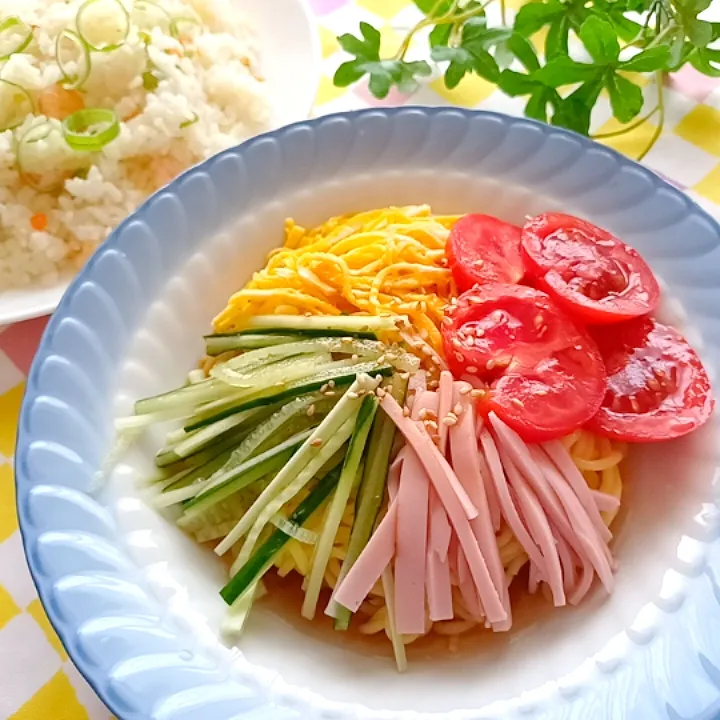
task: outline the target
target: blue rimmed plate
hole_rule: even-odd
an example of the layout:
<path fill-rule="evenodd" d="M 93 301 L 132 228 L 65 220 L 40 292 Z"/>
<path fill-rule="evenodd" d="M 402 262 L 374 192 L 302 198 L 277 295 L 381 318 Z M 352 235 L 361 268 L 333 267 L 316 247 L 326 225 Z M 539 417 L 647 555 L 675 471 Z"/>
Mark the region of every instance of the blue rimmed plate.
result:
<path fill-rule="evenodd" d="M 151 199 L 117 229 L 73 283 L 49 325 L 29 377 L 16 451 L 18 509 L 29 564 L 47 612 L 77 666 L 115 714 L 124 720 L 303 720 L 527 718 L 562 720 L 713 718 L 720 708 L 720 519 L 714 495 L 720 448 L 716 423 L 679 442 L 633 449 L 627 474 L 624 517 L 616 532 L 615 551 L 621 563 L 612 599 L 596 593 L 580 608 L 553 610 L 538 602 L 522 601 L 510 635 L 492 635 L 452 656 L 411 657 L 410 672 L 399 677 L 386 657 L 315 631 L 270 604 L 255 609 L 240 651 L 228 649 L 217 637 L 223 605 L 217 593 L 226 571 L 142 501 L 137 482 L 150 469 L 152 440 L 126 455 L 106 487 L 94 490 L 93 477 L 110 442 L 113 415 L 127 411 L 132 399 L 177 385 L 202 354 L 201 336 L 227 298 L 282 240 L 284 217 L 291 216 L 306 227 L 335 214 L 383 205 L 430 203 L 436 212 L 486 211 L 514 222 L 543 210 L 564 209 L 610 229 L 642 252 L 665 284 L 665 316 L 685 330 L 713 373 L 720 360 L 720 227 L 689 199 L 644 168 L 582 137 L 531 121 L 456 109 L 405 108 L 344 114 L 297 124 L 255 139 L 195 167 Z"/>

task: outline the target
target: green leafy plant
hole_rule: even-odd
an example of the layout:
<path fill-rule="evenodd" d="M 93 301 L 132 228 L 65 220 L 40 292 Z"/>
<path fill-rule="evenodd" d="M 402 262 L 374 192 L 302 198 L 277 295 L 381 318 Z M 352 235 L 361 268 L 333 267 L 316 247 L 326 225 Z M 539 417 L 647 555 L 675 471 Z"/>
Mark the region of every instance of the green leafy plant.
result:
<path fill-rule="evenodd" d="M 337 38 L 342 49 L 353 57 L 338 68 L 333 83 L 343 88 L 367 77 L 371 94 L 384 99 L 394 86 L 404 93 L 414 92 L 422 79 L 432 75 L 432 66 L 425 60 L 406 60 L 412 41 L 422 31 L 428 30 L 429 58 L 444 70 L 444 84 L 452 90 L 466 75 L 475 73 L 513 97 L 526 97 L 525 115 L 588 135 L 592 111 L 603 91 L 607 92 L 615 119 L 624 126 L 618 131 L 594 137 L 605 138 L 630 132 L 657 115 L 657 127 L 639 159 L 645 156 L 660 136 L 665 118 L 663 87 L 666 75 L 688 64 L 707 75 L 720 78 L 720 48 L 713 47 L 720 38 L 720 24 L 704 21 L 698 16 L 709 7 L 711 0 L 537 0 L 523 4 L 512 23 L 508 23 L 503 0 L 413 0 L 424 16 L 406 35 L 394 57 L 381 57 L 380 32 L 368 23 L 360 23 L 360 35 L 345 34 Z M 657 88 L 657 104 L 642 116 L 644 102 L 642 89 L 633 79 L 633 73 L 651 73 Z M 489 26 L 485 8 L 495 1 L 500 3 L 501 24 Z M 541 51 L 536 50 L 541 31 L 546 33 Z"/>

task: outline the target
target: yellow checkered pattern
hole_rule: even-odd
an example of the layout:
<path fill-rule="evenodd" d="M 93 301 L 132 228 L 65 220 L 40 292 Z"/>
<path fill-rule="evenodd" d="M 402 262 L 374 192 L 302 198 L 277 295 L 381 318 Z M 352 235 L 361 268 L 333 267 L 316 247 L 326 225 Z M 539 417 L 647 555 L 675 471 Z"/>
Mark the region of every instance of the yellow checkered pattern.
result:
<path fill-rule="evenodd" d="M 21 353 L 10 352 L 0 329 L 0 720 L 108 720 L 110 715 L 75 670 L 51 628 L 38 600 L 24 561 L 16 518 L 12 469 L 12 456 L 18 413 L 24 385 L 24 374 L 18 367 L 27 363 L 17 357 L 32 353 L 32 346 Z M 522 101 L 505 97 L 486 81 L 476 77 L 465 79 L 459 87 L 449 92 L 438 79 L 431 82 L 411 98 L 393 93 L 387 101 L 376 102 L 362 86 L 348 89 L 335 88 L 330 78 L 343 58 L 335 37 L 344 32 L 356 32 L 361 19 L 381 28 L 384 51 L 392 52 L 408 28 L 419 19 L 411 0 L 310 0 L 317 14 L 323 55 L 323 70 L 315 110 L 316 115 L 371 106 L 399 104 L 454 105 L 497 110 L 515 114 L 522 113 Z M 667 118 L 664 132 L 645 163 L 682 188 L 714 215 L 720 218 L 720 84 L 685 71 L 670 83 L 666 92 Z M 611 143 L 622 152 L 635 156 L 656 128 L 648 123 L 634 132 Z M 617 128 L 606 100 L 602 100 L 594 126 L 598 132 L 611 132 Z M 523 0 L 509 0 L 508 8 L 519 7 Z M 649 97 L 652 92 L 651 86 L 646 84 Z"/>

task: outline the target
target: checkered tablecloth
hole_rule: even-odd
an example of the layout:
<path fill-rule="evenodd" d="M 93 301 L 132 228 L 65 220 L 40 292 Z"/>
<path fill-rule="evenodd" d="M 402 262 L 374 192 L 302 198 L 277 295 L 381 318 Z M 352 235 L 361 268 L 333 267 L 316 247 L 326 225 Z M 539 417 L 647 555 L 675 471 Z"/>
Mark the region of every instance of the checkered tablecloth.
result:
<path fill-rule="evenodd" d="M 46 321 L 36 320 L 0 330 L 0 720 L 107 720 L 110 715 L 76 671 L 51 628 L 37 598 L 24 561 L 15 510 L 12 456 L 18 415 L 26 374 Z M 340 33 L 357 30 L 359 20 L 366 20 L 381 29 L 384 50 L 392 52 L 407 29 L 419 18 L 411 0 L 309 0 L 317 16 L 322 43 L 323 72 L 315 109 L 316 115 L 376 105 L 420 104 L 476 107 L 521 114 L 522 100 L 507 98 L 480 77 L 465 79 L 456 90 L 448 91 L 438 79 L 409 97 L 394 93 L 382 102 L 373 99 L 363 86 L 347 89 L 334 88 L 331 78 L 342 57 L 335 38 Z M 680 187 L 716 217 L 720 218 L 720 80 L 711 80 L 687 68 L 670 81 L 666 94 L 667 114 L 665 131 L 644 163 Z M 634 156 L 643 148 L 655 128 L 650 123 L 614 142 L 615 148 Z M 602 99 L 595 130 L 606 133 L 615 129 L 607 101 Z M 519 4 L 521 0 L 509 0 L 508 7 Z M 646 85 L 648 94 L 653 92 L 651 85 Z"/>

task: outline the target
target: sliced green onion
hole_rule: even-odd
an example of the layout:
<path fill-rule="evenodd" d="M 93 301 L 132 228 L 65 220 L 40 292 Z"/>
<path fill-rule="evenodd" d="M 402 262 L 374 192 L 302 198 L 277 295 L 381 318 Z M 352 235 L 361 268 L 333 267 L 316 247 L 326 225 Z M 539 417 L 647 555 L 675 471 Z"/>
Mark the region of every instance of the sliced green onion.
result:
<path fill-rule="evenodd" d="M 91 51 L 109 52 L 119 48 L 126 42 L 130 29 L 130 15 L 120 0 L 86 0 L 79 9 L 76 16 L 76 27 L 78 35 Z M 115 12 L 108 12 L 109 7 L 114 8 Z M 92 7 L 96 10 L 93 17 Z M 112 23 L 113 16 L 117 23 Z"/>
<path fill-rule="evenodd" d="M 27 153 L 36 144 L 48 138 L 55 129 L 54 123 L 44 120 L 37 124 L 33 125 L 17 139 L 16 150 L 16 162 L 19 173 L 24 183 L 30 186 L 38 192 L 47 193 L 62 189 L 64 181 L 69 176 L 65 171 L 53 170 L 51 166 L 41 173 L 29 171 L 27 167 Z"/>
<path fill-rule="evenodd" d="M 0 23 L 0 61 L 5 61 L 13 54 L 21 52 L 28 47 L 33 37 L 33 30 L 19 18 L 15 16 L 12 16 Z"/>
<path fill-rule="evenodd" d="M 169 32 L 172 25 L 172 19 L 169 13 L 157 3 L 152 0 L 137 0 L 133 6 L 131 17 L 132 23 L 140 29 L 139 35 L 144 41 L 146 45 L 150 44 L 151 36 L 146 31 L 155 27 L 159 27 L 164 32 Z"/>
<path fill-rule="evenodd" d="M 32 98 L 26 89 L 19 85 L 0 78 L 0 131 L 4 131 L 9 129 L 13 129 L 21 124 L 29 114 L 33 114 L 35 110 L 34 104 Z"/>
<path fill-rule="evenodd" d="M 89 47 L 75 31 L 65 29 L 57 37 L 55 50 L 56 61 L 63 76 L 62 84 L 69 89 L 76 89 L 81 87 L 89 77 L 91 69 L 91 56 Z M 76 72 L 71 72 L 69 68 L 74 63 Z"/>
<path fill-rule="evenodd" d="M 115 112 L 111 110 L 96 108 L 78 110 L 66 118 L 62 125 L 64 138 L 68 145 L 75 150 L 82 151 L 97 152 L 111 142 L 119 135 L 120 129 L 119 121 Z"/>
<path fill-rule="evenodd" d="M 180 129 L 183 129 L 191 126 L 199 121 L 199 117 L 197 113 L 193 113 L 193 117 L 190 119 L 183 122 L 179 125 Z"/>
<path fill-rule="evenodd" d="M 169 31 L 172 36 L 180 41 L 183 35 L 191 35 L 191 30 L 189 33 L 189 28 L 197 28 L 201 26 L 200 20 L 190 17 L 178 17 L 171 20 Z"/>
<path fill-rule="evenodd" d="M 148 70 L 142 73 L 142 80 L 143 88 L 147 91 L 151 92 L 157 89 L 159 85 L 159 80 L 153 72 L 152 70 Z"/>

